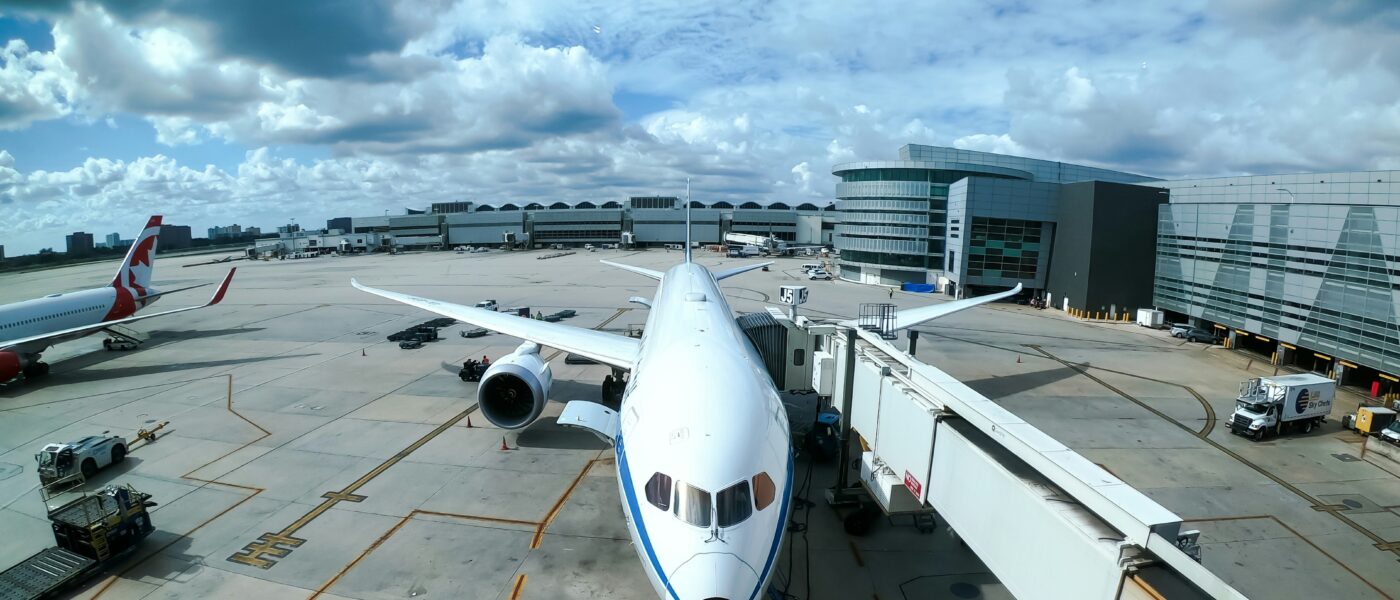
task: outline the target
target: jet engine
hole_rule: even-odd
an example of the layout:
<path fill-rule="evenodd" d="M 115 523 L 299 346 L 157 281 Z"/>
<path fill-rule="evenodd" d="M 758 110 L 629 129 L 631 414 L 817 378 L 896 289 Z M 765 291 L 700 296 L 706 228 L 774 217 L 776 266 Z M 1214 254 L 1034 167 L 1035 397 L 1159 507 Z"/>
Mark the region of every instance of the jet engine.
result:
<path fill-rule="evenodd" d="M 527 341 L 511 353 L 491 365 L 482 376 L 478 389 L 478 404 L 483 415 L 493 424 L 504 429 L 518 429 L 528 425 L 538 418 L 545 407 L 552 382 L 550 365 L 539 356 L 540 345 Z"/>
<path fill-rule="evenodd" d="M 23 363 L 19 355 L 13 352 L 0 352 L 0 383 L 8 381 L 19 375 L 23 369 Z"/>

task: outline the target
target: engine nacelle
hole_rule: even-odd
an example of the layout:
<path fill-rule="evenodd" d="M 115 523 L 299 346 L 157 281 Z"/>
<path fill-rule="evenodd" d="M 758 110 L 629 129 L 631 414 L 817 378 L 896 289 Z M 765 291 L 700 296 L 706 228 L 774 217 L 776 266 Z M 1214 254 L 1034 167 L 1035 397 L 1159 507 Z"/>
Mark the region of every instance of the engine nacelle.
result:
<path fill-rule="evenodd" d="M 539 356 L 540 346 L 527 341 L 511 353 L 491 365 L 483 375 L 478 388 L 478 403 L 481 412 L 492 424 L 505 429 L 518 429 L 528 425 L 538 418 L 545 407 L 552 382 L 551 367 Z"/>
<path fill-rule="evenodd" d="M 13 352 L 0 352 L 0 384 L 18 376 L 23 370 L 24 364 L 19 355 Z"/>

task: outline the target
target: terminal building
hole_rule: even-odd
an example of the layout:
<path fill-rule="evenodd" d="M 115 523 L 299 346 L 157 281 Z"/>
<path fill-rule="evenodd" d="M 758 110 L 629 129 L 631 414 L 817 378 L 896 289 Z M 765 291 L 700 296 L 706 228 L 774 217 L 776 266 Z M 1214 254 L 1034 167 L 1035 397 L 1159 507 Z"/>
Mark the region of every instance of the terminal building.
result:
<path fill-rule="evenodd" d="M 1050 260 L 1059 222 L 1069 223 L 1102 211 L 1136 210 L 1149 225 L 1154 218 L 1157 201 L 1145 201 L 1147 191 L 1132 185 L 1068 187 L 1077 182 L 1136 184 L 1155 181 L 1152 177 L 1080 165 L 944 147 L 909 144 L 898 149 L 898 160 L 855 162 L 835 165 L 837 225 L 833 244 L 840 252 L 841 277 L 856 282 L 887 285 L 932 284 L 950 294 L 961 296 L 1022 284 L 1036 295 L 1052 290 Z M 1131 251 L 1150 261 L 1152 245 L 1150 241 L 1132 246 Z M 1091 301 L 1082 292 L 1071 298 L 1071 305 L 1082 307 Z M 1075 189 L 1076 201 L 1069 205 L 1061 201 L 1069 189 Z M 1076 227 L 1077 236 L 1101 230 Z M 1132 303 L 1126 298 L 1112 303 L 1124 308 Z M 1076 239 L 1080 245 L 1091 244 L 1093 239 Z M 1080 281 L 1079 290 L 1094 288 Z M 1144 286 L 1141 303 L 1149 301 Z"/>
<path fill-rule="evenodd" d="M 1172 181 L 1155 183 L 1170 192 L 1170 203 L 1159 208 L 1154 304 L 1216 332 L 1233 346 L 1253 350 L 1279 364 L 1294 365 L 1333 376 L 1346 384 L 1359 385 L 1381 394 L 1400 391 L 1400 329 L 1397 325 L 1396 291 L 1400 289 L 1400 170 L 1251 176 Z"/>

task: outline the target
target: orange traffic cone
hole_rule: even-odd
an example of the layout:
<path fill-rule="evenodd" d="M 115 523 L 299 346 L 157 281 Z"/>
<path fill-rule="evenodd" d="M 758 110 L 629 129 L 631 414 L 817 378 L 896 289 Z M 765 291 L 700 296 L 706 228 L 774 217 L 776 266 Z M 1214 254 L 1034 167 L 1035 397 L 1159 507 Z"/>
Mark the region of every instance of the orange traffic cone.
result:
<path fill-rule="evenodd" d="M 470 416 L 468 414 L 467 418 L 467 422 L 466 427 L 469 428 L 473 428 L 473 424 L 472 424 Z"/>
<path fill-rule="evenodd" d="M 507 445 L 505 436 L 502 436 L 500 451 L 508 451 L 512 449 Z"/>
<path fill-rule="evenodd" d="M 1021 364 L 1022 362 L 1022 357 L 1018 353 L 1016 361 L 1017 364 Z"/>
<path fill-rule="evenodd" d="M 363 357 L 367 356 L 364 348 L 362 348 L 362 357 Z"/>

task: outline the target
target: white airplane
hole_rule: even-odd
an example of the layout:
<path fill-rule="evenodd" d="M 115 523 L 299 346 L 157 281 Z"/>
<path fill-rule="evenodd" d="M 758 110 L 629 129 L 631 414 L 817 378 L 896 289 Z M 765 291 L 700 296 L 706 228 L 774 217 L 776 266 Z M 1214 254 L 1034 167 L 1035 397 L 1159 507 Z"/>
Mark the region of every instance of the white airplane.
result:
<path fill-rule="evenodd" d="M 688 238 L 683 262 L 663 272 L 601 260 L 607 264 L 659 281 L 642 339 L 531 319 L 369 287 L 351 279 L 355 288 L 527 341 L 493 364 L 478 383 L 478 404 L 483 415 L 499 428 L 520 429 L 532 423 L 544 411 L 552 380 L 550 366 L 539 356 L 542 345 L 581 355 L 629 372 L 619 412 L 590 401 L 569 401 L 557 422 L 562 425 L 587 429 L 614 445 L 622 507 L 634 546 L 660 599 L 755 600 L 771 579 L 787 525 L 793 488 L 793 454 L 786 411 L 757 351 L 737 324 L 717 282 L 772 263 L 748 265 L 714 273 L 692 261 Z M 1019 292 L 1019 287 L 1009 292 L 900 312 L 898 324 L 905 327 Z"/>
<path fill-rule="evenodd" d="M 135 240 L 111 283 L 104 287 L 50 295 L 35 299 L 0 306 L 0 382 L 8 381 L 22 373 L 28 378 L 36 378 L 48 374 L 49 364 L 40 361 L 42 352 L 53 345 L 140 320 L 203 308 L 219 303 L 224 297 L 236 269 L 231 269 L 210 301 L 204 305 L 133 316 L 136 311 L 156 301 L 163 295 L 200 287 L 206 284 L 161 292 L 150 285 L 154 257 L 162 216 L 151 216 L 142 232 Z"/>

